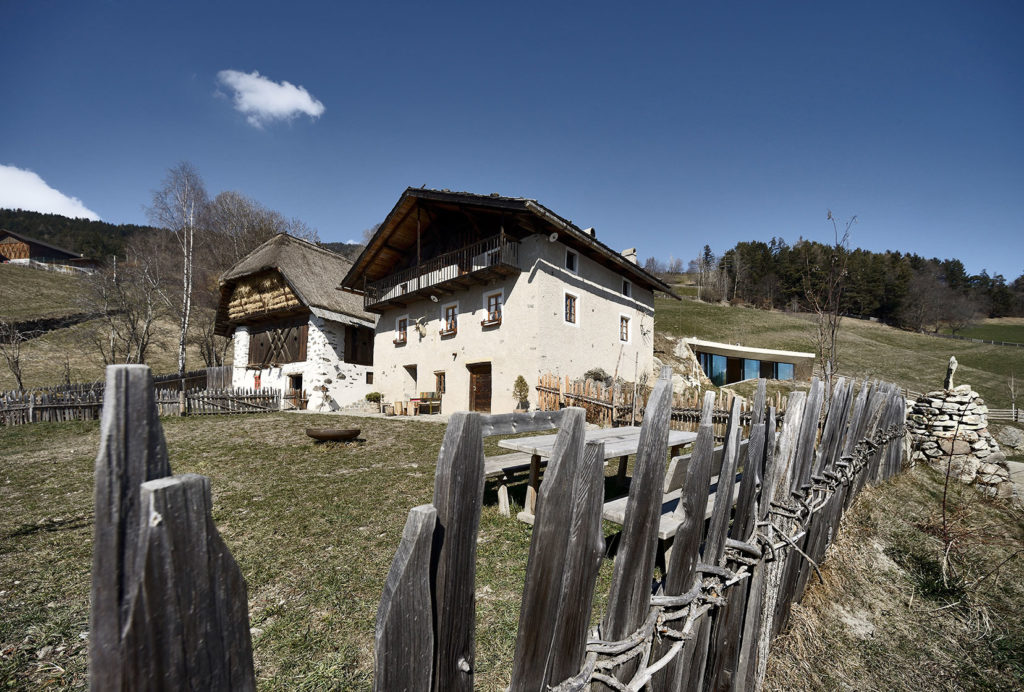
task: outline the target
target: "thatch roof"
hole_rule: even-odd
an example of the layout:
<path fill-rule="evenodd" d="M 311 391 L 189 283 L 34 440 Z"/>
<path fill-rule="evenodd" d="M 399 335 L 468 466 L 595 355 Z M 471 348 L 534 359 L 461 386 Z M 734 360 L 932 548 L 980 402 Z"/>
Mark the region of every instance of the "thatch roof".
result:
<path fill-rule="evenodd" d="M 392 273 L 407 254 L 416 252 L 417 226 L 421 223 L 429 225 L 445 214 L 473 218 L 472 225 L 500 225 L 510 235 L 537 233 L 548 234 L 557 233 L 560 241 L 605 266 L 632 280 L 638 285 L 662 292 L 679 299 L 669 286 L 648 271 L 598 240 L 592 229 L 585 231 L 532 199 L 430 189 L 408 187 L 341 282 L 343 289 L 360 293 L 365 282 L 372 282 Z"/>
<path fill-rule="evenodd" d="M 336 289 L 333 277 L 346 274 L 351 265 L 351 260 L 312 243 L 281 233 L 268 240 L 238 262 L 220 277 L 220 293 L 215 332 L 225 336 L 230 334 L 237 323 L 228 318 L 227 305 L 236 284 L 247 277 L 270 272 L 278 272 L 306 308 L 324 310 L 361 320 L 371 325 L 375 323 L 376 316 L 364 311 L 361 298 Z"/>

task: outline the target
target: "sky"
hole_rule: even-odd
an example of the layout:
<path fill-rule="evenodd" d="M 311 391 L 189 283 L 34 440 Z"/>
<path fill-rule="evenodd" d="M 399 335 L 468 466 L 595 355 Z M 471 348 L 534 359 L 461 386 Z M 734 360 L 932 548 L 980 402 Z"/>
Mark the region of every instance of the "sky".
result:
<path fill-rule="evenodd" d="M 385 216 L 408 185 L 534 198 L 617 249 L 636 246 L 640 257 L 692 259 L 706 243 L 719 253 L 745 240 L 832 240 L 828 209 L 842 220 L 855 216 L 851 246 L 961 259 L 970 272 L 1002 273 L 1010 281 L 1024 271 L 1024 60 L 1024 2 L 1006 2 L 490 3 L 141 2 L 0 2 L 4 39 L 0 46 L 0 204 L 122 223 L 147 223 L 146 207 L 170 167 L 189 160 L 201 173 L 210 194 L 233 189 L 317 229 L 323 241 L 352 241 Z"/>

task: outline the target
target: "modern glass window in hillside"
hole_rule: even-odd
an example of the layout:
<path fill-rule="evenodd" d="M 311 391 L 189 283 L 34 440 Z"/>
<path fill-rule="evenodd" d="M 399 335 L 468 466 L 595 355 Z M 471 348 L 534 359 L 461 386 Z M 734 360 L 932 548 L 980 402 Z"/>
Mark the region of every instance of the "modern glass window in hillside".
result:
<path fill-rule="evenodd" d="M 795 378 L 794 364 L 763 360 L 735 357 L 730 357 L 698 351 L 696 355 L 699 363 L 706 376 L 717 386 L 734 383 L 743 380 L 759 378 L 785 380 L 791 380 Z"/>

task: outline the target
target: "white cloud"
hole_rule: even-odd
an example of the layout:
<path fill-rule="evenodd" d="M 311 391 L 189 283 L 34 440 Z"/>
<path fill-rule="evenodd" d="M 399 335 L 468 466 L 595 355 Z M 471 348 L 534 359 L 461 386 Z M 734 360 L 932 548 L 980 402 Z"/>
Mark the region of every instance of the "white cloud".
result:
<path fill-rule="evenodd" d="M 218 73 L 218 80 L 224 85 L 234 90 L 234 105 L 236 110 L 246 115 L 249 123 L 259 129 L 266 124 L 279 120 L 290 120 L 302 113 L 315 119 L 325 111 L 324 105 L 310 94 L 304 87 L 294 85 L 286 81 L 278 83 L 260 75 L 257 71 L 246 73 L 233 70 L 223 70 Z"/>
<path fill-rule="evenodd" d="M 86 218 L 92 220 L 100 220 L 99 216 L 83 204 L 78 198 L 70 197 L 51 187 L 38 175 L 32 171 L 6 165 L 0 164 L 0 208 L 22 209 L 46 213 L 52 213 L 75 218 Z"/>

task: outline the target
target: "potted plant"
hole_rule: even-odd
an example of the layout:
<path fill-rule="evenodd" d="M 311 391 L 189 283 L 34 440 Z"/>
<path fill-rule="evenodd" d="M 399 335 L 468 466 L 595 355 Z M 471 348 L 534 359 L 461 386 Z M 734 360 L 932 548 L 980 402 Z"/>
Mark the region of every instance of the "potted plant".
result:
<path fill-rule="evenodd" d="M 515 380 L 512 393 L 518 404 L 516 408 L 517 411 L 526 411 L 529 407 L 529 387 L 524 377 L 520 374 Z"/>
<path fill-rule="evenodd" d="M 365 397 L 368 402 L 374 403 L 378 405 L 378 410 L 380 411 L 382 407 L 381 406 L 382 395 L 378 392 L 369 392 Z"/>

